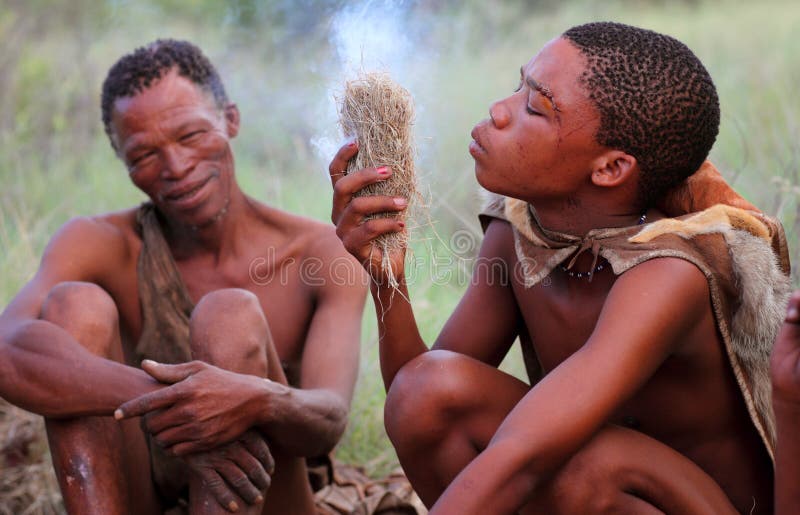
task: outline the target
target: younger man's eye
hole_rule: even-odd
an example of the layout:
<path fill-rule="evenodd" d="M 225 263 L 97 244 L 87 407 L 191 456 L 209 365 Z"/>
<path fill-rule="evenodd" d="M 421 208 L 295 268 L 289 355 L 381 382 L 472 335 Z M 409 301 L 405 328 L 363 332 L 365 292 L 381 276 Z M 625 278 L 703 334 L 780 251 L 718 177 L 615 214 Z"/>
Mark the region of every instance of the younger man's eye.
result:
<path fill-rule="evenodd" d="M 529 115 L 540 116 L 542 116 L 542 113 L 538 112 L 528 105 L 526 105 L 526 110 Z"/>

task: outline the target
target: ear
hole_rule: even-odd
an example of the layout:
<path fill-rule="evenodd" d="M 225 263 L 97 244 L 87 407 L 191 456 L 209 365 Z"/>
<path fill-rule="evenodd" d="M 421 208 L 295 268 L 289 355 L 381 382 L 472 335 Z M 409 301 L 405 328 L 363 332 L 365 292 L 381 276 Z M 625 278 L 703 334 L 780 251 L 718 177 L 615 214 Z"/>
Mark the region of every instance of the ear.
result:
<path fill-rule="evenodd" d="M 224 114 L 228 136 L 230 138 L 234 138 L 238 134 L 240 123 L 240 114 L 237 105 L 234 103 L 228 103 L 224 109 Z"/>
<path fill-rule="evenodd" d="M 639 174 L 639 168 L 636 158 L 624 152 L 616 150 L 611 150 L 596 158 L 593 164 L 591 178 L 592 183 L 597 186 L 604 187 L 617 187 L 627 183 L 634 184 Z"/>

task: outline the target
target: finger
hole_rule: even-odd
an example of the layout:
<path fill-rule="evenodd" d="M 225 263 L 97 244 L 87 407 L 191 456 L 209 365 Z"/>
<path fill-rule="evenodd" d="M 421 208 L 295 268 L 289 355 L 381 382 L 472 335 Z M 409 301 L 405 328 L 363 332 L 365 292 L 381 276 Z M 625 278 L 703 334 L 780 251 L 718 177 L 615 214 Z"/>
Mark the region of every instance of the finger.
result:
<path fill-rule="evenodd" d="M 216 469 L 217 471 L 239 496 L 246 502 L 251 505 L 264 501 L 262 494 L 259 490 L 241 468 L 231 461 L 226 461 L 219 464 Z"/>
<path fill-rule="evenodd" d="M 226 482 L 215 470 L 204 468 L 199 472 L 201 476 L 203 487 L 207 489 L 222 507 L 231 512 L 237 512 L 240 507 L 233 492 Z"/>
<path fill-rule="evenodd" d="M 274 474 L 275 467 L 275 462 L 268 445 L 262 436 L 252 431 L 248 431 L 243 435 L 241 440 L 252 455 L 261 463 L 265 470 L 270 475 Z"/>
<path fill-rule="evenodd" d="M 337 226 L 337 235 L 342 238 L 349 232 L 361 225 L 366 217 L 379 213 L 385 213 L 389 212 L 394 213 L 404 211 L 408 205 L 408 201 L 404 197 L 378 196 L 365 196 L 353 198 L 340 217 Z"/>
<path fill-rule="evenodd" d="M 209 451 L 216 447 L 216 443 L 212 443 L 208 440 L 185 440 L 166 448 L 166 452 L 175 456 L 184 456 L 195 453 Z"/>
<path fill-rule="evenodd" d="M 404 231 L 405 223 L 401 220 L 394 218 L 376 218 L 365 222 L 351 231 L 342 238 L 342 242 L 347 250 L 358 257 L 363 261 L 372 253 L 371 246 L 371 242 L 377 238 L 385 234 L 395 233 Z"/>
<path fill-rule="evenodd" d="M 235 445 L 231 445 L 228 451 L 229 456 L 248 477 L 258 490 L 262 492 L 266 491 L 270 484 L 271 480 L 265 468 L 245 446 L 238 442 Z"/>
<path fill-rule="evenodd" d="M 332 223 L 337 224 L 341 214 L 353 198 L 354 194 L 370 184 L 385 180 L 391 177 L 392 173 L 391 169 L 385 166 L 381 166 L 377 168 L 367 168 L 356 171 L 338 179 L 334 184 L 334 191 L 332 213 Z"/>
<path fill-rule="evenodd" d="M 160 433 L 170 428 L 182 425 L 192 421 L 192 416 L 186 413 L 177 405 L 173 405 L 171 408 L 167 409 L 153 411 L 144 415 L 144 423 L 145 427 L 149 433 L 154 434 Z"/>
<path fill-rule="evenodd" d="M 204 450 L 213 447 L 214 444 L 201 442 L 198 438 L 199 437 L 197 429 L 193 426 L 189 424 L 183 424 L 171 427 L 159 432 L 151 432 L 156 443 L 163 448 L 169 449 L 170 453 L 177 455 L 183 455 L 175 453 L 174 448 L 181 444 L 187 443 L 191 443 L 190 452 L 198 452 L 202 446 Z"/>
<path fill-rule="evenodd" d="M 141 364 L 143 370 L 160 382 L 168 384 L 178 383 L 193 374 L 198 372 L 200 368 L 200 362 L 196 361 L 172 365 L 168 364 L 163 364 L 150 360 L 143 360 Z"/>
<path fill-rule="evenodd" d="M 358 153 L 358 145 L 356 140 L 352 140 L 342 146 L 334 157 L 329 166 L 329 174 L 334 185 L 338 180 L 344 176 L 342 172 L 346 171 L 350 160 Z"/>
<path fill-rule="evenodd" d="M 117 420 L 140 416 L 152 411 L 165 408 L 172 405 L 182 397 L 181 391 L 174 386 L 170 386 L 141 396 L 133 399 L 123 404 L 115 411 L 114 416 Z"/>

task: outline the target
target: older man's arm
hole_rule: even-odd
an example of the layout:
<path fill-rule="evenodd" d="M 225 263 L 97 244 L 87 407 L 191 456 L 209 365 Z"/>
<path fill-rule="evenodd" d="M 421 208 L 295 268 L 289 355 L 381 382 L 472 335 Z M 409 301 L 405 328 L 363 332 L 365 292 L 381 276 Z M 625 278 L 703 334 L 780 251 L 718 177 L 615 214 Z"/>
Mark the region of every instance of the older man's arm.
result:
<path fill-rule="evenodd" d="M 141 370 L 97 356 L 88 351 L 65 330 L 40 318 L 47 296 L 56 285 L 69 281 L 78 281 L 95 284 L 102 289 L 105 276 L 114 271 L 126 253 L 124 242 L 117 229 L 101 219 L 78 218 L 69 222 L 55 234 L 44 253 L 37 273 L 12 300 L 0 316 L 0 396 L 12 403 L 32 412 L 53 418 L 93 415 L 110 415 L 120 402 L 162 387 Z"/>
<path fill-rule="evenodd" d="M 116 412 L 117 419 L 146 415 L 146 426 L 158 443 L 178 456 L 211 448 L 234 439 L 251 427 L 258 427 L 273 446 L 295 456 L 315 456 L 329 452 L 340 439 L 345 427 L 358 369 L 361 319 L 366 296 L 367 279 L 364 271 L 343 249 L 331 232 L 330 238 L 322 238 L 310 253 L 325 264 L 313 281 L 321 283 L 316 287 L 315 310 L 309 327 L 302 360 L 300 388 L 287 386 L 275 348 L 268 348 L 269 379 L 226 371 L 198 361 L 177 365 L 167 365 L 144 361 L 141 366 L 155 378 L 172 386 L 127 402 Z M 351 273 L 342 274 L 344 267 Z"/>

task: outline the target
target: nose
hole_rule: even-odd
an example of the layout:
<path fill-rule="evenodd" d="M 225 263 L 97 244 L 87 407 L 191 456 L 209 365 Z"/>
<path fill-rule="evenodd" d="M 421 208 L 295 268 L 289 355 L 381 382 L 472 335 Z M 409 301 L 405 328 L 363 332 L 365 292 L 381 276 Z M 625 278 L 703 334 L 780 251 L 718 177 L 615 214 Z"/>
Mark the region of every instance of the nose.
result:
<path fill-rule="evenodd" d="M 511 119 L 511 115 L 510 111 L 503 101 L 497 101 L 490 106 L 489 113 L 492 121 L 496 128 L 502 129 L 508 125 Z"/>
<path fill-rule="evenodd" d="M 163 154 L 162 158 L 163 162 L 162 177 L 169 179 L 180 179 L 186 175 L 193 167 L 193 162 L 190 149 L 187 149 L 180 146 L 171 146 L 162 150 Z"/>

